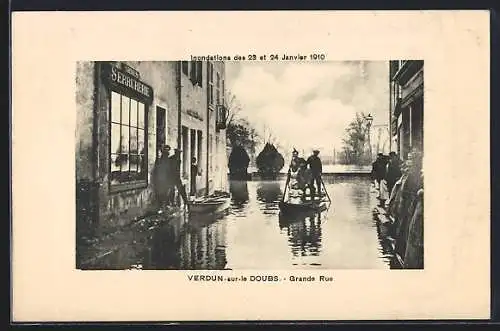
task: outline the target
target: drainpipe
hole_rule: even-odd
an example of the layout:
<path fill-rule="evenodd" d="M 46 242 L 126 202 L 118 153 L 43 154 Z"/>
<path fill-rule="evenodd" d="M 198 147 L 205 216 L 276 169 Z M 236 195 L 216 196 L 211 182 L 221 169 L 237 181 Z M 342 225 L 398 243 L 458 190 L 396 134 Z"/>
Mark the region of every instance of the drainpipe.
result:
<path fill-rule="evenodd" d="M 177 149 L 181 150 L 182 129 L 181 115 L 182 99 L 181 83 L 182 65 L 182 61 L 178 61 L 177 66 L 176 74 L 177 82 L 178 105 L 178 111 L 177 118 L 178 116 L 178 121 L 177 126 L 178 124 L 177 146 Z"/>
<path fill-rule="evenodd" d="M 393 136 L 392 135 L 392 113 L 393 109 L 392 104 L 393 90 L 392 77 L 392 73 L 391 66 L 392 68 L 392 63 L 393 62 L 389 61 L 389 126 L 388 124 L 389 130 L 389 152 L 393 151 L 392 150 L 392 140 Z"/>
<path fill-rule="evenodd" d="M 205 89 L 207 96 L 206 122 L 206 135 L 205 135 L 207 143 L 206 144 L 206 169 L 205 176 L 206 181 L 205 186 L 206 184 L 205 193 L 207 195 L 209 195 L 209 157 L 210 159 L 209 150 L 210 150 L 209 145 L 210 145 L 209 132 L 210 124 L 209 126 L 210 120 L 210 111 L 209 107 L 210 103 L 209 89 L 210 67 L 210 62 L 206 60 L 207 68 L 207 74 L 206 89 Z"/>

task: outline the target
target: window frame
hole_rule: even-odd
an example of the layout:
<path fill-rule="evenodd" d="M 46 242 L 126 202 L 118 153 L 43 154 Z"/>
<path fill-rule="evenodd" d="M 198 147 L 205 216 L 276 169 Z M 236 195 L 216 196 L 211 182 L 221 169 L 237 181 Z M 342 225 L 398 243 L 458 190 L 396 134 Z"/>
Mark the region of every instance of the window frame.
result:
<path fill-rule="evenodd" d="M 203 68 L 203 62 L 201 61 L 189 61 L 188 66 L 188 76 L 193 86 L 198 86 L 202 88 L 203 86 L 203 72 L 202 74 Z"/>
<path fill-rule="evenodd" d="M 148 147 L 149 140 L 148 135 L 149 125 L 148 121 L 149 115 L 150 105 L 146 100 L 133 96 L 113 87 L 108 88 L 109 97 L 107 103 L 108 107 L 107 111 L 109 116 L 108 125 L 108 148 L 107 152 L 108 162 L 108 188 L 110 193 L 115 193 L 132 190 L 147 188 L 149 184 L 149 145 Z M 113 123 L 112 118 L 112 92 L 119 94 L 120 98 L 120 126 L 127 126 L 130 130 L 130 118 L 128 125 L 122 124 L 121 114 L 122 96 L 129 98 L 129 100 L 133 100 L 144 105 L 144 148 L 145 170 L 146 174 L 144 179 L 138 179 L 121 183 L 112 183 L 111 173 L 112 175 L 112 154 L 114 154 L 111 149 L 112 145 L 112 135 L 111 137 Z M 128 154 L 130 158 L 130 132 L 129 135 L 129 147 Z M 129 113 L 130 111 L 130 101 L 129 102 Z"/>
<path fill-rule="evenodd" d="M 190 74 L 190 61 L 181 61 L 181 69 L 182 73 L 183 73 L 187 76 L 191 75 Z"/>
<path fill-rule="evenodd" d="M 208 74 L 208 81 L 207 85 L 208 91 L 209 108 L 214 111 L 215 105 L 215 97 L 214 88 L 215 90 L 214 83 L 214 74 L 215 70 L 214 68 L 214 64 L 211 60 L 210 62 L 209 60 L 207 68 Z"/>
<path fill-rule="evenodd" d="M 216 107 L 221 104 L 221 76 L 218 70 L 216 73 L 216 96 L 215 105 Z"/>

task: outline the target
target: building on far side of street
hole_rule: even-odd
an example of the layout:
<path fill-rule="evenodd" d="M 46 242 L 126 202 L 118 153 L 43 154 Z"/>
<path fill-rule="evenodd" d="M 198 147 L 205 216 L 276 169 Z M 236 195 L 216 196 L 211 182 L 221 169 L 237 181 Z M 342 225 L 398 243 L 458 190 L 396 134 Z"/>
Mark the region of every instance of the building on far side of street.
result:
<path fill-rule="evenodd" d="M 423 138 L 424 74 L 424 61 L 418 60 L 392 60 L 390 64 L 390 100 L 391 138 L 391 150 L 398 153 L 402 159 L 406 159 L 411 149 L 416 148 L 423 152 Z"/>

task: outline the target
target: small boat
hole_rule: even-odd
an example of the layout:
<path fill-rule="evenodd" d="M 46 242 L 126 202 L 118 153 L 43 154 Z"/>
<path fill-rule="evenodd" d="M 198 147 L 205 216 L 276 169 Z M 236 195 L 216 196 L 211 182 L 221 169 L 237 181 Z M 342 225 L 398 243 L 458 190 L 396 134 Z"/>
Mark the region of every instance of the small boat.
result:
<path fill-rule="evenodd" d="M 309 212 L 313 211 L 314 212 L 321 212 L 327 209 L 330 203 L 328 199 L 322 197 L 317 199 L 304 201 L 280 201 L 279 206 L 280 210 L 283 215 L 295 215 Z"/>
<path fill-rule="evenodd" d="M 230 203 L 230 199 L 231 197 L 229 193 L 225 192 L 217 192 L 212 195 L 207 197 L 200 198 L 190 201 L 189 206 L 189 210 L 191 213 L 204 214 L 208 214 L 221 212 L 225 210 L 229 207 Z"/>

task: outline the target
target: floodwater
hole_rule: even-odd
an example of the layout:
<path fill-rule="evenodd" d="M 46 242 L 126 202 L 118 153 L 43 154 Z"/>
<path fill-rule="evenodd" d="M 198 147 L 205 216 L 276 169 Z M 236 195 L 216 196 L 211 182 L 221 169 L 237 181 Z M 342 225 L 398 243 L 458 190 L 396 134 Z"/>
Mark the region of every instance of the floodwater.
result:
<path fill-rule="evenodd" d="M 326 175 L 324 179 L 326 189 L 332 201 L 328 209 L 319 214 L 311 214 L 295 219 L 280 219 L 278 203 L 283 193 L 286 180 L 268 181 L 230 181 L 230 188 L 232 198 L 231 205 L 224 215 L 195 217 L 179 216 L 157 229 L 147 238 L 140 243 L 127 243 L 119 250 L 111 254 L 100 262 L 101 268 L 178 269 L 341 269 L 390 269 L 391 257 L 385 250 L 373 213 L 374 208 L 378 202 L 369 179 L 365 176 L 347 176 L 343 178 Z"/>

